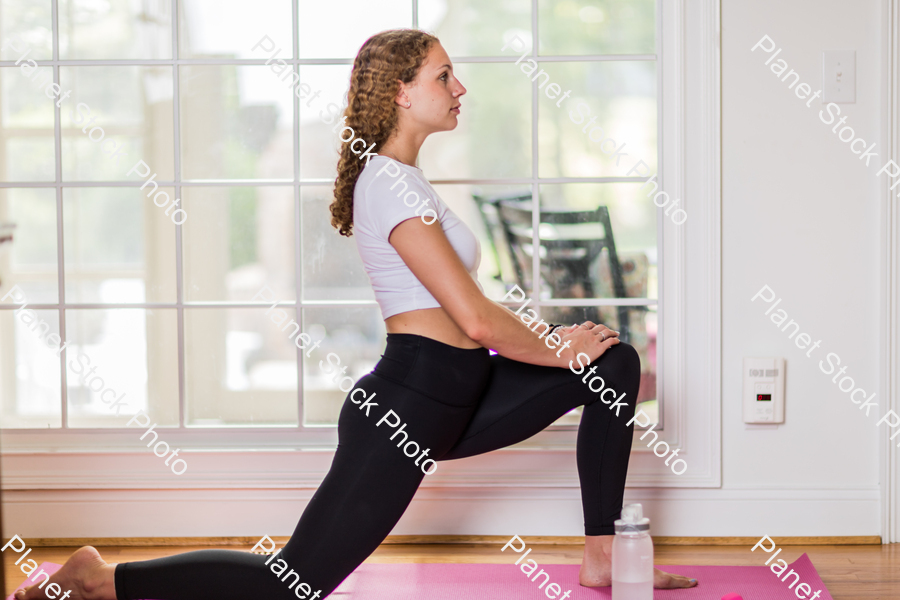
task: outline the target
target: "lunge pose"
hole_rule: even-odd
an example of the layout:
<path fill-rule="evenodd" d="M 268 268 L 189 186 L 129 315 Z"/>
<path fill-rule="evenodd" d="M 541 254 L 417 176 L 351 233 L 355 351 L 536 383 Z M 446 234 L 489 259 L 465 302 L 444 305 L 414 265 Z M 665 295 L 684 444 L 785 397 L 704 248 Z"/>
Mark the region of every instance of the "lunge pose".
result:
<path fill-rule="evenodd" d="M 475 236 L 444 203 L 415 164 L 420 147 L 429 134 L 455 129 L 465 88 L 455 76 L 448 55 L 434 36 L 415 30 L 391 30 L 367 39 L 355 59 L 343 126 L 379 150 L 378 155 L 360 157 L 366 147 L 351 142 L 342 145 L 330 222 L 345 236 L 354 235 L 388 330 L 387 348 L 373 372 L 361 378 L 346 399 L 338 421 L 339 441 L 330 471 L 310 501 L 279 558 L 297 575 L 283 580 L 265 563 L 267 557 L 239 551 L 205 550 L 140 562 L 106 564 L 92 547 L 80 548 L 51 580 L 72 593 L 70 599 L 245 600 L 249 598 L 325 598 L 385 539 L 407 508 L 425 475 L 422 459 L 440 461 L 458 459 L 495 450 L 529 438 L 575 407 L 584 406 L 577 442 L 577 466 L 581 483 L 586 543 L 579 581 L 586 586 L 610 586 L 613 522 L 620 516 L 633 430 L 627 423 L 634 414 L 641 368 L 636 351 L 605 326 L 591 323 L 557 328 L 550 344 L 546 324 L 532 331 L 510 310 L 485 298 L 475 276 L 481 254 Z M 656 570 L 656 588 L 692 587 L 696 581 Z M 376 427 L 376 419 L 391 410 L 402 418 L 405 428 Z M 413 459 L 400 450 L 410 439 L 429 454 Z M 33 587 L 18 598 L 45 598 L 44 591 Z"/>

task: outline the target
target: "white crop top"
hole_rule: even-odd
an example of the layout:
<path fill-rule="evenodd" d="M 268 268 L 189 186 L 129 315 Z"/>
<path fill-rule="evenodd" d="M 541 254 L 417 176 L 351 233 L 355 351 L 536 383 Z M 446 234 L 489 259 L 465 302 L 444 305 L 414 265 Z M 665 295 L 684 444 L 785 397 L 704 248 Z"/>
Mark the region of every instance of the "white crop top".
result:
<path fill-rule="evenodd" d="M 388 240 L 393 229 L 407 219 L 420 218 L 434 226 L 440 226 L 465 267 L 482 291 L 477 279 L 477 272 L 481 256 L 480 244 L 474 234 L 443 202 L 419 169 L 377 154 L 360 174 L 354 188 L 353 229 L 358 251 L 370 280 L 384 319 L 407 311 L 440 307 L 440 304 L 413 274 Z"/>

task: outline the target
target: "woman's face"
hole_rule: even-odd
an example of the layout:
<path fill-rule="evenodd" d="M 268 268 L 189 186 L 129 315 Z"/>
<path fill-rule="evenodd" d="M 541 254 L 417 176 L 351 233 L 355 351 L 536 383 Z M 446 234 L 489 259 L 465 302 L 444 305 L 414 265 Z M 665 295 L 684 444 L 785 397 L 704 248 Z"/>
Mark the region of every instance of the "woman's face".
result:
<path fill-rule="evenodd" d="M 400 104 L 404 108 L 407 101 L 412 105 L 405 111 L 416 126 L 425 130 L 426 134 L 434 132 L 452 130 L 456 128 L 460 104 L 459 97 L 466 93 L 466 89 L 453 74 L 451 62 L 446 52 L 439 43 L 435 43 L 430 50 L 416 77 L 411 83 L 401 87 Z M 402 99 L 405 91 L 406 101 Z"/>

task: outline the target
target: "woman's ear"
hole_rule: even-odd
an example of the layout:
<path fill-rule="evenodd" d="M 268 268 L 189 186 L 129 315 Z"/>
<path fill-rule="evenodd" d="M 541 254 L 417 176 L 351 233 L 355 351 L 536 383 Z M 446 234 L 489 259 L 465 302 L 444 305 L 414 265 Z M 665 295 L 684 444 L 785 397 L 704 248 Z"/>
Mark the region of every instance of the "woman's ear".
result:
<path fill-rule="evenodd" d="M 407 87 L 405 83 L 399 80 L 398 81 L 399 85 L 399 89 L 397 94 L 395 98 L 395 101 L 399 106 L 409 108 L 411 104 L 410 100 L 407 94 Z"/>

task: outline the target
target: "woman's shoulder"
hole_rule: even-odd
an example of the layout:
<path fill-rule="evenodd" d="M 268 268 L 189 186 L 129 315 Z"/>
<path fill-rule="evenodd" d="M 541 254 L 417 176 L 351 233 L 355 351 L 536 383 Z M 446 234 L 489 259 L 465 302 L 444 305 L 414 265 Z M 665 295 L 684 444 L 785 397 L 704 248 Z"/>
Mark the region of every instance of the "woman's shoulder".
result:
<path fill-rule="evenodd" d="M 378 156 L 360 173 L 354 193 L 354 221 L 356 225 L 369 226 L 383 235 L 388 234 L 392 228 L 404 220 L 421 216 L 427 211 L 434 214 L 435 219 L 439 218 L 442 205 L 421 170 L 399 162 L 384 156 Z"/>
<path fill-rule="evenodd" d="M 376 190 L 384 188 L 403 189 L 405 184 L 408 190 L 412 185 L 423 189 L 430 185 L 420 169 L 405 164 L 383 155 L 375 155 L 370 164 L 365 167 L 360 174 L 357 181 L 357 189 L 365 193 L 371 190 Z"/>
<path fill-rule="evenodd" d="M 399 162 L 387 157 L 381 156 L 375 158 L 359 175 L 354 191 L 354 205 L 362 208 L 369 207 L 381 209 L 391 208 L 398 209 L 397 204 L 414 207 L 426 198 L 437 202 L 436 193 L 420 169 Z"/>

